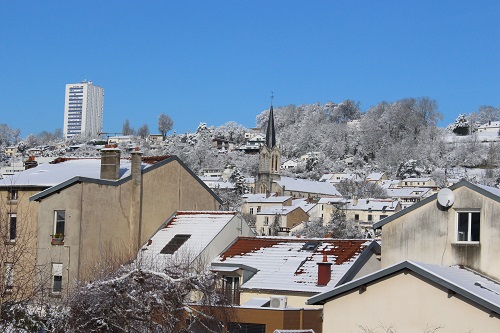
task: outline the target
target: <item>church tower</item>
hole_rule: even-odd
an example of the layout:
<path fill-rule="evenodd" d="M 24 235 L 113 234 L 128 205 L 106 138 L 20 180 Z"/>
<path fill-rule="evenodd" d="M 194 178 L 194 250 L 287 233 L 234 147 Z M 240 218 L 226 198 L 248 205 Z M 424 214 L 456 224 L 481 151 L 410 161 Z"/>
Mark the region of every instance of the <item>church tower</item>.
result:
<path fill-rule="evenodd" d="M 274 121 L 273 106 L 271 102 L 266 133 L 266 141 L 265 145 L 261 146 L 259 152 L 259 166 L 257 183 L 254 192 L 268 194 L 274 192 L 273 181 L 278 181 L 280 179 L 281 154 L 279 145 L 277 145 L 276 140 Z"/>

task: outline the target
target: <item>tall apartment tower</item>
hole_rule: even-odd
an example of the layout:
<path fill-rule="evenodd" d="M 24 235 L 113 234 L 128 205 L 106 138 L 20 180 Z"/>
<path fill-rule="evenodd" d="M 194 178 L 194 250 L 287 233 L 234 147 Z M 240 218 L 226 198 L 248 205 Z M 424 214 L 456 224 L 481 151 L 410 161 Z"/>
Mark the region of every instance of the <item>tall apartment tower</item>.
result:
<path fill-rule="evenodd" d="M 64 135 L 67 140 L 75 135 L 90 136 L 97 136 L 102 130 L 103 111 L 104 101 L 104 88 L 93 85 L 91 81 L 84 81 L 80 83 L 66 85 L 64 116 Z"/>

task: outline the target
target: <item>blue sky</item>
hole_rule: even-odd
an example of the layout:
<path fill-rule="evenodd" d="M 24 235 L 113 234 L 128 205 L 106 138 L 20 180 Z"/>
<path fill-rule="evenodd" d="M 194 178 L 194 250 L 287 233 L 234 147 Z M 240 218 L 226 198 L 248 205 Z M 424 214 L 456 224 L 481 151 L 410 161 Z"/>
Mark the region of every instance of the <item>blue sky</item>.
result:
<path fill-rule="evenodd" d="M 157 132 L 157 116 L 164 111 L 173 118 L 176 132 L 194 131 L 201 121 L 216 126 L 232 120 L 251 128 L 255 124 L 255 116 L 269 106 L 271 91 L 275 94 L 274 106 L 354 99 L 366 110 L 381 101 L 393 101 L 401 98 L 427 96 L 436 100 L 443 115 L 442 127 L 455 120 L 459 113 L 470 113 L 482 105 L 500 106 L 500 1 L 292 1 L 158 1 L 14 1 L 0 0 L 0 122 L 22 130 L 22 136 L 63 127 L 64 92 L 66 83 L 76 83 L 86 79 L 105 88 L 104 131 L 119 132 L 126 118 L 135 129 L 147 122 L 151 132 Z"/>

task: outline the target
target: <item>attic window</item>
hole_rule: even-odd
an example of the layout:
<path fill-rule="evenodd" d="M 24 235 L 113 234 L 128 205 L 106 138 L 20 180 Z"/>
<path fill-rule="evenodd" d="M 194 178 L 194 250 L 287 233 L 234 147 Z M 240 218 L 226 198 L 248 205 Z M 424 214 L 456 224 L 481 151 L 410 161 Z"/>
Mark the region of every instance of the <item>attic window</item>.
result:
<path fill-rule="evenodd" d="M 191 235 L 182 234 L 178 234 L 173 237 L 170 241 L 160 252 L 162 254 L 172 254 L 176 252 L 191 236 Z"/>
<path fill-rule="evenodd" d="M 314 251 L 319 245 L 319 241 L 309 241 L 305 243 L 301 250 L 312 251 Z"/>

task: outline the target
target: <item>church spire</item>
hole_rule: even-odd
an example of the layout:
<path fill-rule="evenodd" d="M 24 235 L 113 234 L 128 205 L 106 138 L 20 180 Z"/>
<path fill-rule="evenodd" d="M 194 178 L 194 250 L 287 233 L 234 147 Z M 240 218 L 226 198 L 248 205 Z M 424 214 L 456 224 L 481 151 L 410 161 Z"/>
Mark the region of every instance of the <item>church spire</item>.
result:
<path fill-rule="evenodd" d="M 266 143 L 267 147 L 271 149 L 272 148 L 276 145 L 276 140 L 274 122 L 273 105 L 271 104 L 269 115 L 268 123 L 266 133 Z"/>

